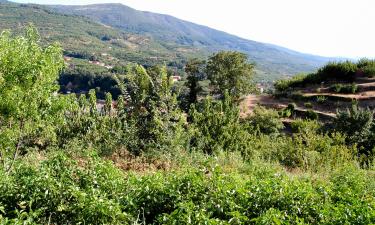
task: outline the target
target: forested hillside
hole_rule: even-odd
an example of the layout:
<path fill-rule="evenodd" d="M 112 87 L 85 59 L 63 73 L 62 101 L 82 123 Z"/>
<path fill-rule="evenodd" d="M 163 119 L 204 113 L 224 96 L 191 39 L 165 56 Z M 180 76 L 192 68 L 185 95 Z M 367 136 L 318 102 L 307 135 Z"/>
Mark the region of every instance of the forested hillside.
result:
<path fill-rule="evenodd" d="M 2 23 L 0 28 L 16 29 L 28 22 L 35 23 L 46 40 L 52 41 L 57 40 L 63 44 L 64 49 L 89 55 L 105 53 L 109 53 L 117 59 L 127 62 L 135 62 L 148 65 L 166 62 L 173 67 L 181 67 L 186 59 L 194 57 L 204 57 L 220 50 L 232 50 L 241 51 L 249 55 L 249 60 L 255 62 L 258 80 L 271 81 L 286 75 L 292 75 L 299 72 L 311 72 L 331 59 L 301 53 L 280 47 L 244 39 L 219 31 L 164 15 L 138 11 L 120 4 L 112 4 L 80 6 L 43 6 L 9 3 L 0 5 L 2 12 L 0 18 Z"/>
<path fill-rule="evenodd" d="M 92 21 L 84 17 L 57 13 L 43 6 L 27 4 L 18 4 L 9 2 L 0 4 L 0 30 L 10 29 L 16 32 L 23 30 L 26 25 L 32 23 L 39 29 L 44 41 L 47 43 L 59 42 L 64 49 L 66 55 L 71 55 L 76 57 L 85 59 L 94 58 L 103 59 L 102 53 L 110 55 L 114 58 L 111 63 L 115 64 L 117 59 L 124 62 L 135 62 L 148 65 L 181 60 L 181 57 L 178 57 L 176 52 L 170 50 L 149 38 L 148 37 L 128 32 L 123 32 Z"/>
<path fill-rule="evenodd" d="M 105 103 L 98 102 L 94 89 L 87 94 L 58 95 L 57 78 L 64 67 L 63 50 L 57 45 L 42 45 L 37 30 L 31 26 L 19 36 L 6 31 L 0 37 L 0 224 L 276 224 L 375 224 L 374 112 L 354 105 L 350 110 L 338 112 L 335 119 L 323 122 L 312 117 L 295 119 L 288 130 L 281 119 L 294 113 L 292 108 L 279 111 L 258 106 L 250 114 L 241 116 L 242 98 L 253 91 L 254 66 L 248 62 L 246 54 L 232 51 L 218 52 L 202 61 L 197 59 L 188 62 L 186 66 L 187 80 L 186 84 L 187 94 L 178 98 L 165 65 L 146 69 L 140 64 L 128 65 L 119 84 L 124 91 L 114 102 L 110 93 L 105 94 Z M 352 74 L 353 64 L 329 64 L 319 71 L 337 71 L 340 77 Z M 203 93 L 200 81 L 203 77 L 210 81 L 210 88 Z M 373 61 L 367 60 L 367 67 L 374 69 Z M 294 82 L 286 81 L 288 87 Z"/>

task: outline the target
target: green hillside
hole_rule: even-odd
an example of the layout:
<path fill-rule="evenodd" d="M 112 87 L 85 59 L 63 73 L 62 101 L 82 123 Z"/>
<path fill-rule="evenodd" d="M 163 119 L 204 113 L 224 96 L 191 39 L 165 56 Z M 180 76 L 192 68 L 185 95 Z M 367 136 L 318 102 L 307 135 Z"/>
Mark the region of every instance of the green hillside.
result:
<path fill-rule="evenodd" d="M 16 32 L 22 30 L 27 24 L 32 23 L 38 28 L 44 41 L 49 43 L 58 42 L 62 44 L 66 54 L 78 55 L 84 58 L 94 58 L 106 61 L 110 58 L 109 64 L 113 64 L 118 60 L 128 62 L 135 62 L 143 64 L 151 64 L 169 62 L 178 60 L 182 58 L 176 53 L 154 41 L 150 38 L 143 35 L 139 35 L 132 33 L 119 31 L 104 25 L 94 22 L 87 18 L 81 16 L 69 15 L 54 12 L 42 6 L 35 5 L 8 3 L 0 3 L 0 30 L 11 29 Z M 184 55 L 189 56 L 186 52 Z M 102 57 L 103 53 L 106 57 Z"/>
<path fill-rule="evenodd" d="M 71 6 L 50 6 L 59 12 L 86 16 L 91 18 L 98 22 L 120 29 L 124 31 L 153 37 L 166 47 L 177 46 L 192 47 L 204 50 L 204 51 L 213 52 L 220 50 L 232 50 L 241 51 L 248 54 L 251 60 L 256 62 L 257 68 L 268 76 L 275 77 L 282 75 L 291 75 L 301 72 L 311 72 L 331 59 L 301 53 L 277 46 L 257 42 L 248 40 L 213 29 L 178 19 L 171 16 L 147 12 L 138 11 L 121 4 L 101 4 L 99 5 Z"/>
<path fill-rule="evenodd" d="M 146 12 L 141 12 L 120 4 L 110 4 L 79 6 L 45 6 L 5 2 L 0 4 L 0 29 L 21 30 L 27 23 L 33 23 L 38 29 L 46 42 L 60 42 L 65 50 L 65 54 L 87 59 L 91 58 L 99 60 L 106 64 L 110 65 L 118 63 L 133 62 L 149 65 L 165 63 L 173 67 L 182 68 L 186 59 L 194 57 L 204 57 L 220 50 L 232 50 L 241 51 L 249 55 L 249 59 L 256 63 L 256 69 L 259 80 L 271 81 L 286 75 L 291 75 L 301 72 L 311 72 L 329 60 L 328 58 L 303 54 L 277 46 L 261 43 L 240 38 L 226 33 L 178 19 L 170 16 Z"/>

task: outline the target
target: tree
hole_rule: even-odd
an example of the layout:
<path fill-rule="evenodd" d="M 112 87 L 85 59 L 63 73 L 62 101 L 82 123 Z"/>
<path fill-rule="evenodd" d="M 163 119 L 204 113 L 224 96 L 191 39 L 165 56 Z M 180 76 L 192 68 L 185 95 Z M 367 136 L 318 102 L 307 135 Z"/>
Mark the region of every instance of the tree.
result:
<path fill-rule="evenodd" d="M 30 26 L 27 30 L 25 37 L 17 37 L 13 38 L 9 32 L 3 32 L 0 36 L 0 141 L 0 159 L 6 171 L 10 171 L 14 162 L 27 145 L 37 145 L 42 146 L 56 139 L 55 130 L 57 128 L 51 125 L 51 121 L 55 120 L 56 112 L 58 104 L 53 104 L 59 100 L 56 94 L 59 88 L 56 81 L 59 73 L 64 65 L 63 61 L 61 48 L 55 45 L 45 48 L 39 47 L 39 36 L 35 28 Z"/>
<path fill-rule="evenodd" d="M 154 70 L 153 74 L 149 74 L 142 66 L 136 65 L 127 76 L 127 89 L 130 97 L 128 104 L 128 112 L 130 116 L 130 120 L 134 122 L 139 140 L 138 146 L 134 146 L 133 152 L 137 154 L 148 149 L 161 150 L 178 148 L 182 140 L 187 138 L 183 131 L 183 127 L 186 121 L 186 119 L 179 109 L 176 96 L 172 91 L 172 80 L 168 75 L 166 66 Z"/>
<path fill-rule="evenodd" d="M 187 86 L 189 90 L 189 92 L 187 98 L 187 108 L 189 109 L 191 105 L 197 103 L 198 99 L 199 92 L 202 90 L 201 86 L 199 85 L 199 81 L 205 76 L 204 72 L 204 68 L 205 62 L 201 60 L 197 59 L 192 59 L 186 64 L 185 71 L 187 74 Z"/>
<path fill-rule="evenodd" d="M 240 122 L 239 109 L 227 91 L 226 91 L 222 100 L 215 101 L 210 97 L 205 98 L 202 102 L 191 108 L 191 113 L 192 121 L 191 125 L 193 136 L 191 143 L 192 147 L 201 150 L 205 153 L 210 154 L 216 154 L 222 151 L 239 151 L 243 152 L 247 147 L 248 141 L 248 133 L 242 126 Z"/>
<path fill-rule="evenodd" d="M 253 76 L 254 72 L 254 65 L 248 62 L 247 57 L 244 53 L 229 51 L 223 51 L 216 54 L 209 58 L 206 70 L 208 77 L 216 92 L 222 95 L 224 94 L 225 90 L 228 90 L 230 95 L 237 98 L 244 94 L 248 94 L 252 90 L 253 86 L 251 80 Z"/>

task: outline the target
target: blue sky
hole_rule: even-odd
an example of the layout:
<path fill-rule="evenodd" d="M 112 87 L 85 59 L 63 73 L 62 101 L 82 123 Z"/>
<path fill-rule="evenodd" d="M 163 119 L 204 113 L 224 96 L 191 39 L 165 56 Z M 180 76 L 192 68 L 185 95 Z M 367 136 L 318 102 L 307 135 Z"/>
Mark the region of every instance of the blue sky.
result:
<path fill-rule="evenodd" d="M 375 0 L 90 0 L 76 0 L 72 1 L 64 0 L 14 0 L 18 2 L 31 2 L 41 4 L 86 4 L 118 2 L 140 10 L 155 12 L 172 15 L 182 19 L 205 25 L 237 35 L 248 39 L 275 44 L 303 52 L 327 56 L 362 57 L 370 57 L 375 58 L 375 31 L 374 27 L 375 19 Z"/>

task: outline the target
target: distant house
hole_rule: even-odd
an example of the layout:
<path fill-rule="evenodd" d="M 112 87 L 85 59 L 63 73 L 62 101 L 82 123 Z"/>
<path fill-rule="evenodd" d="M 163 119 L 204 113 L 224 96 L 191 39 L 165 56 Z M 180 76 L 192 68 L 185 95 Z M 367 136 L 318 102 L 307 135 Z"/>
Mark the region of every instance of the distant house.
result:
<path fill-rule="evenodd" d="M 98 61 L 90 61 L 88 62 L 94 65 L 96 65 L 104 67 L 105 65 L 105 64 Z"/>
<path fill-rule="evenodd" d="M 175 82 L 180 81 L 181 80 L 181 76 L 171 76 L 174 83 Z"/>

